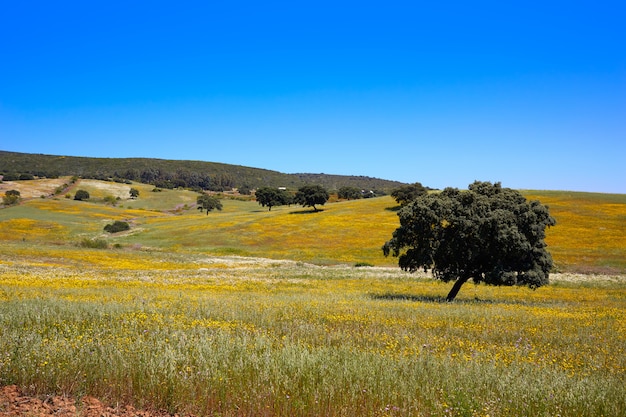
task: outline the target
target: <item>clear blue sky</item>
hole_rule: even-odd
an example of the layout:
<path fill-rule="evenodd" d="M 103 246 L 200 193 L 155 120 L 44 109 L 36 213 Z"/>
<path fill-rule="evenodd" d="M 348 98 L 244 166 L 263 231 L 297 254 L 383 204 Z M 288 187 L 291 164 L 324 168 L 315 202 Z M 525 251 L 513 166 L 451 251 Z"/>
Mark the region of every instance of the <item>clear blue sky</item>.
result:
<path fill-rule="evenodd" d="M 619 1 L 426 2 L 414 1 L 208 1 L 20 1 L 5 1 L 0 8 L 0 150 L 61 155 L 104 157 L 147 157 L 212 161 L 271 169 L 288 173 L 300 172 L 365 175 L 438 187 L 453 186 L 463 188 L 475 180 L 501 181 L 503 186 L 526 189 L 557 189 L 626 193 L 626 3 Z"/>

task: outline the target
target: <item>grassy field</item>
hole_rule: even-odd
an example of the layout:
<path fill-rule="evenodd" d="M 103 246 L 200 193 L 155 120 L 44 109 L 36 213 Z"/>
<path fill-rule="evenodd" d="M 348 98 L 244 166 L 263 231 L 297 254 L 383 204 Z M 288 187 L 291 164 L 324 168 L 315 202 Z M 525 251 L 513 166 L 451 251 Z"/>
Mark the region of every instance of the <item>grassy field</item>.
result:
<path fill-rule="evenodd" d="M 546 241 L 559 269 L 566 271 L 603 271 L 607 272 L 626 271 L 626 195 L 583 193 L 553 192 L 526 192 L 527 198 L 540 200 L 544 204 L 548 205 L 552 214 L 557 219 L 557 225 L 548 231 Z"/>
<path fill-rule="evenodd" d="M 131 403 L 140 407 L 203 415 L 242 416 L 355 416 L 497 416 L 520 415 L 547 416 L 619 416 L 626 407 L 626 281 L 605 277 L 582 285 L 558 279 L 553 285 L 536 290 L 467 285 L 455 304 L 439 302 L 448 285 L 387 268 L 322 267 L 286 261 L 183 255 L 157 256 L 139 251 L 131 262 L 79 269 L 82 259 L 73 259 L 65 266 L 43 263 L 25 266 L 6 259 L 0 270 L 0 384 L 18 384 L 37 394 L 53 392 L 76 396 L 95 395 L 110 403 Z M 83 258 L 98 266 L 103 251 L 84 249 Z"/>
<path fill-rule="evenodd" d="M 393 200 L 389 197 L 327 204 L 319 214 L 297 207 L 278 207 L 269 212 L 251 201 L 225 200 L 223 211 L 207 215 L 190 208 L 196 195 L 185 191 L 152 192 L 152 187 L 141 186 L 139 200 L 125 200 L 125 184 L 81 182 L 69 192 L 86 188 L 93 197 L 89 203 L 63 198 L 34 198 L 0 212 L 0 385 L 17 384 L 33 394 L 95 395 L 106 402 L 199 415 L 230 416 L 622 416 L 626 406 L 626 321 L 625 234 L 626 196 L 554 192 L 524 192 L 549 205 L 558 223 L 547 235 L 558 268 L 571 273 L 551 275 L 551 285 L 535 290 L 466 284 L 453 304 L 441 301 L 450 288 L 423 275 L 402 273 L 379 249 L 398 224 Z M 115 236 L 103 233 L 103 227 L 114 220 L 130 221 L 132 230 Z M 105 239 L 111 249 L 87 249 L 77 244 L 83 239 Z M 103 202 L 107 194 L 121 197 L 115 206 Z M 576 275 L 576 271 L 605 271 L 604 275 Z M 376 267 L 353 267 L 357 263 L 370 263 Z"/>
<path fill-rule="evenodd" d="M 0 240 L 70 245 L 86 238 L 100 238 L 127 248 L 139 248 L 220 255 L 230 254 L 302 261 L 324 265 L 366 263 L 379 266 L 395 266 L 396 259 L 383 257 L 381 247 L 398 225 L 394 200 L 389 197 L 329 203 L 318 213 L 295 206 L 274 207 L 271 212 L 252 201 L 224 200 L 224 211 L 204 215 L 192 208 L 197 194 L 190 191 L 176 190 L 153 191 L 153 186 L 133 184 L 140 192 L 139 199 L 131 200 L 128 195 L 131 185 L 82 179 L 70 192 L 86 189 L 93 198 L 86 203 L 60 197 L 52 199 L 33 198 L 19 206 L 0 210 Z M 547 241 L 558 271 L 575 272 L 626 273 L 626 195 L 536 191 L 524 191 L 529 199 L 538 199 L 549 207 L 558 224 L 547 231 Z M 0 184 L 3 190 L 18 188 L 26 195 L 38 194 L 49 180 Z M 112 236 L 103 232 L 103 226 L 115 220 L 126 220 L 132 224 L 131 232 Z M 103 199 L 108 196 L 120 198 L 115 206 L 104 204 Z"/>

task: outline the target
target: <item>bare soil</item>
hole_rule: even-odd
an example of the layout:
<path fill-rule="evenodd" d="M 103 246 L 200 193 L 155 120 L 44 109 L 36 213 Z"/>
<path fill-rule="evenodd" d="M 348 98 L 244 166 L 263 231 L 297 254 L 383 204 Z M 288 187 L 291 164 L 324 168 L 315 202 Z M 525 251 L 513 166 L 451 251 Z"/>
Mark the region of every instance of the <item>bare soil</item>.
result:
<path fill-rule="evenodd" d="M 62 417 L 173 417 L 166 412 L 138 410 L 131 406 L 118 406 L 114 407 L 106 406 L 94 397 L 84 396 L 78 403 L 75 399 L 63 396 L 49 396 L 41 398 L 26 395 L 15 385 L 2 387 L 0 391 L 0 417 L 14 417 L 18 416 L 41 417 L 49 416 Z"/>

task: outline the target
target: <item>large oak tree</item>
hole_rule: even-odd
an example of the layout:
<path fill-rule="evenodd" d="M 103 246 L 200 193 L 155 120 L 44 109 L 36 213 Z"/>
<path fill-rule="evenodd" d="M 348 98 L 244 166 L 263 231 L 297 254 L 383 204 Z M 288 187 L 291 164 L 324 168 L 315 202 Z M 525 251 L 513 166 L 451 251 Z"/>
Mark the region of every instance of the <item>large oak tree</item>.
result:
<path fill-rule="evenodd" d="M 264 207 L 268 207 L 268 211 L 271 211 L 271 207 L 284 205 L 291 204 L 292 197 L 287 191 L 272 187 L 262 187 L 257 189 L 255 193 L 255 197 L 257 201 L 260 205 Z"/>
<path fill-rule="evenodd" d="M 556 224 L 555 219 L 550 216 L 548 208 L 537 201 L 529 201 L 516 190 L 501 187 L 500 183 L 476 182 L 463 191 L 453 188 L 447 188 L 441 192 L 422 195 L 398 211 L 400 226 L 393 233 L 392 238 L 384 244 L 383 251 L 386 256 L 391 253 L 399 258 L 399 267 L 412 273 L 418 269 L 431 270 L 435 278 L 446 282 L 455 281 L 447 298 L 449 302 L 455 298 L 463 284 L 471 279 L 476 283 L 482 282 L 492 285 L 525 285 L 533 289 L 547 284 L 553 263 L 544 241 L 546 228 Z"/>
<path fill-rule="evenodd" d="M 329 198 L 329 194 L 325 188 L 319 185 L 306 185 L 299 188 L 294 198 L 294 202 L 303 206 L 304 207 L 312 207 L 314 211 L 318 211 L 315 205 L 323 205 L 327 202 Z"/>

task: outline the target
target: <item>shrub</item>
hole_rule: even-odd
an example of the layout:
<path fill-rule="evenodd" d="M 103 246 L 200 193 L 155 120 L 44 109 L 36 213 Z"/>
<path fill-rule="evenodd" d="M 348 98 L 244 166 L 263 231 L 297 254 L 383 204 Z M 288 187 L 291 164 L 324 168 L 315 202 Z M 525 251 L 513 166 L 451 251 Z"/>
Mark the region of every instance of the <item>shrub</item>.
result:
<path fill-rule="evenodd" d="M 115 222 L 111 224 L 107 224 L 104 228 L 104 232 L 105 231 L 109 233 L 115 233 L 128 230 L 130 229 L 130 225 L 126 222 L 122 221 L 115 221 Z"/>
<path fill-rule="evenodd" d="M 57 187 L 55 190 L 54 194 L 57 195 L 62 193 L 65 189 L 69 187 L 70 186 L 66 183 L 65 183 L 62 185 Z"/>
<path fill-rule="evenodd" d="M 244 185 L 238 188 L 238 192 L 242 195 L 251 195 L 251 187 L 247 185 Z"/>
<path fill-rule="evenodd" d="M 103 239 L 94 239 L 84 238 L 79 244 L 80 247 L 96 249 L 107 249 L 108 247 L 108 243 Z"/>
<path fill-rule="evenodd" d="M 74 200 L 82 201 L 84 200 L 88 200 L 90 197 L 89 193 L 86 191 L 81 189 L 77 191 L 74 197 Z"/>
<path fill-rule="evenodd" d="M 116 198 L 113 196 L 105 196 L 103 199 L 104 202 L 108 204 L 115 206 L 117 202 Z"/>
<path fill-rule="evenodd" d="M 15 181 L 19 179 L 19 175 L 16 173 L 5 173 L 7 174 L 3 174 L 3 181 Z"/>
<path fill-rule="evenodd" d="M 19 203 L 20 199 L 20 192 L 16 190 L 7 190 L 3 199 L 3 204 L 6 206 L 14 205 Z"/>
<path fill-rule="evenodd" d="M 350 200 L 363 198 L 363 194 L 361 190 L 358 188 L 354 187 L 344 186 L 345 187 L 341 187 L 338 191 L 338 198 L 343 199 L 348 199 Z"/>

